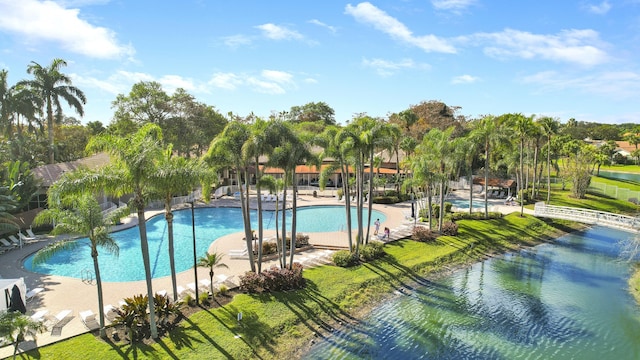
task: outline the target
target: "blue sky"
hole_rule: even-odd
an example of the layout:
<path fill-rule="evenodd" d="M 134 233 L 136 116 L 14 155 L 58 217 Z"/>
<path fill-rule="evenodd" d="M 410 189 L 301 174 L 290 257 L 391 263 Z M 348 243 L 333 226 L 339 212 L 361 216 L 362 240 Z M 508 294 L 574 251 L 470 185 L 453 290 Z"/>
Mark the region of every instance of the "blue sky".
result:
<path fill-rule="evenodd" d="M 337 122 L 344 123 L 358 113 L 384 117 L 424 101 L 439 100 L 460 108 L 459 114 L 470 117 L 517 112 L 557 117 L 564 124 L 569 118 L 604 123 L 640 122 L 640 0 L 408 0 L 355 2 L 328 0 L 318 1 L 232 1 L 64 0 L 58 1 L 0 0 L 0 68 L 8 69 L 10 84 L 29 77 L 25 69 L 32 60 L 47 66 L 56 56 L 69 62 L 65 70 L 88 97 L 83 122 L 98 120 L 108 125 L 112 116 L 111 103 L 119 93 L 127 94 L 134 83 L 143 80 L 160 82 L 169 94 L 178 86 L 224 114 L 231 111 L 243 117 L 251 112 L 263 117 L 311 102 L 325 102 L 334 109 Z"/>

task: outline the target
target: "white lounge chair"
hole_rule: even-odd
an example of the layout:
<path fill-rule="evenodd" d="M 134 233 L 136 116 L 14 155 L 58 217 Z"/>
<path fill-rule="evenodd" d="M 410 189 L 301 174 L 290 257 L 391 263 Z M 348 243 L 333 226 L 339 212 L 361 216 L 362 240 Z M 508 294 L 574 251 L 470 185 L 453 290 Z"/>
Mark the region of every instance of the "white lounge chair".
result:
<path fill-rule="evenodd" d="M 164 290 L 160 290 L 155 293 L 163 297 L 167 295 L 167 291 L 163 289 Z"/>
<path fill-rule="evenodd" d="M 233 258 L 237 258 L 247 256 L 248 254 L 248 253 L 247 249 L 240 249 L 236 250 L 229 250 L 229 257 L 233 259 Z"/>
<path fill-rule="evenodd" d="M 91 310 L 87 310 L 79 313 L 79 315 L 83 323 L 87 328 L 91 330 L 95 329 L 99 327 L 99 325 L 96 320 L 96 314 Z"/>
<path fill-rule="evenodd" d="M 26 293 L 26 300 L 27 302 L 31 300 L 41 292 L 45 291 L 44 290 L 44 288 L 38 287 L 32 289 Z"/>
<path fill-rule="evenodd" d="M 27 235 L 31 238 L 38 239 L 39 237 L 33 233 L 34 232 L 30 229 L 26 229 Z"/>
<path fill-rule="evenodd" d="M 48 313 L 48 310 L 40 310 L 38 311 L 32 315 L 31 314 L 31 319 L 34 321 L 43 323 L 45 319 L 45 317 Z"/>
<path fill-rule="evenodd" d="M 51 336 L 60 336 L 62 333 L 62 329 L 68 322 L 71 318 L 72 310 L 61 310 L 54 318 L 51 327 Z"/>
<path fill-rule="evenodd" d="M 9 242 L 9 241 L 3 238 L 0 238 L 0 244 L 1 244 L 3 248 L 7 249 L 7 250 L 16 248 L 18 246 L 14 244 Z"/>
<path fill-rule="evenodd" d="M 114 306 L 110 304 L 104 306 L 103 310 L 105 316 L 109 322 L 114 322 L 114 321 L 118 314 L 117 312 L 117 308 Z"/>
<path fill-rule="evenodd" d="M 38 239 L 35 237 L 30 237 L 19 232 L 18 234 L 24 244 L 27 244 L 35 241 Z"/>
<path fill-rule="evenodd" d="M 199 281 L 200 287 L 203 290 L 208 292 L 210 290 L 211 286 L 211 280 L 209 279 L 203 279 Z"/>
<path fill-rule="evenodd" d="M 9 235 L 8 237 L 10 241 L 18 247 L 22 247 L 23 244 L 21 240 L 15 237 L 17 236 L 14 235 Z"/>

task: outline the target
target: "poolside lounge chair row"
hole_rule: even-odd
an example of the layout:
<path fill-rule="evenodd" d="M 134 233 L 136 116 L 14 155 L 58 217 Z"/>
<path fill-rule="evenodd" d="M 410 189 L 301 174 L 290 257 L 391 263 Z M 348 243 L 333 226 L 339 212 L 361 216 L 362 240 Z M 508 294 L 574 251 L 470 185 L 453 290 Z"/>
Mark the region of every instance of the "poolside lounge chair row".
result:
<path fill-rule="evenodd" d="M 22 246 L 32 243 L 41 239 L 33 233 L 31 229 L 27 229 L 26 231 L 28 235 L 25 235 L 19 232 L 15 235 L 10 235 L 5 238 L 0 238 L 0 253 L 13 249 L 18 248 L 22 248 Z"/>

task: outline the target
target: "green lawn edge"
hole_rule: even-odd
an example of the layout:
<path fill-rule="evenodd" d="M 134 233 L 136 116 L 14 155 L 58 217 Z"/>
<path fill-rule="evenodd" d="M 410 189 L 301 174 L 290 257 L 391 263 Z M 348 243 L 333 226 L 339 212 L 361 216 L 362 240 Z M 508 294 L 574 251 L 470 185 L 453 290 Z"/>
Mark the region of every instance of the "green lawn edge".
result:
<path fill-rule="evenodd" d="M 110 359 L 132 358 L 137 359 L 242 359 L 295 357 L 317 338 L 328 335 L 333 328 L 341 324 L 357 322 L 358 316 L 390 295 L 394 290 L 463 265 L 473 263 L 492 254 L 516 250 L 524 246 L 533 246 L 564 233 L 578 229 L 583 225 L 562 221 L 548 221 L 530 216 L 521 217 L 515 213 L 501 219 L 487 220 L 459 220 L 459 235 L 455 237 L 441 236 L 436 243 L 429 244 L 403 240 L 385 245 L 386 257 L 348 269 L 331 266 L 322 266 L 304 270 L 308 285 L 304 290 L 272 294 L 254 295 L 240 294 L 231 303 L 219 308 L 197 312 L 166 337 L 151 345 L 127 345 L 102 341 L 89 333 L 36 349 L 19 356 L 25 359 L 38 359 L 42 358 L 71 359 L 91 358 Z M 238 323 L 237 315 L 240 311 L 244 315 Z"/>

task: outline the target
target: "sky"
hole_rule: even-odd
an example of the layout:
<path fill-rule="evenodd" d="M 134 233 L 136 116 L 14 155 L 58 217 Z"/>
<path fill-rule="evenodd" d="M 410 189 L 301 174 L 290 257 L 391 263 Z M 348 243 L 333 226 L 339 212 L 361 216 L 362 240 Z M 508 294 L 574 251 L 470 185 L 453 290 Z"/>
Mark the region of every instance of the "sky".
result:
<path fill-rule="evenodd" d="M 140 81 L 158 81 L 169 94 L 182 87 L 199 101 L 215 107 L 222 114 L 269 116 L 311 102 L 324 102 L 334 109 L 337 122 L 344 124 L 358 114 L 384 118 L 425 101 L 437 100 L 460 108 L 457 113 L 469 118 L 518 112 L 527 115 L 552 116 L 564 123 L 569 119 L 602 123 L 640 123 L 640 0 L 409 0 L 354 2 L 344 1 L 185 0 L 181 1 L 117 0 L 0 0 L 0 69 L 9 70 L 9 84 L 32 77 L 25 70 L 32 60 L 46 67 L 55 58 L 62 58 L 69 64 L 63 70 L 88 97 L 82 122 L 95 121 L 110 124 L 113 114 L 112 103 L 118 94 L 129 94 L 132 85 Z M 66 116 L 78 116 L 68 109 Z"/>

